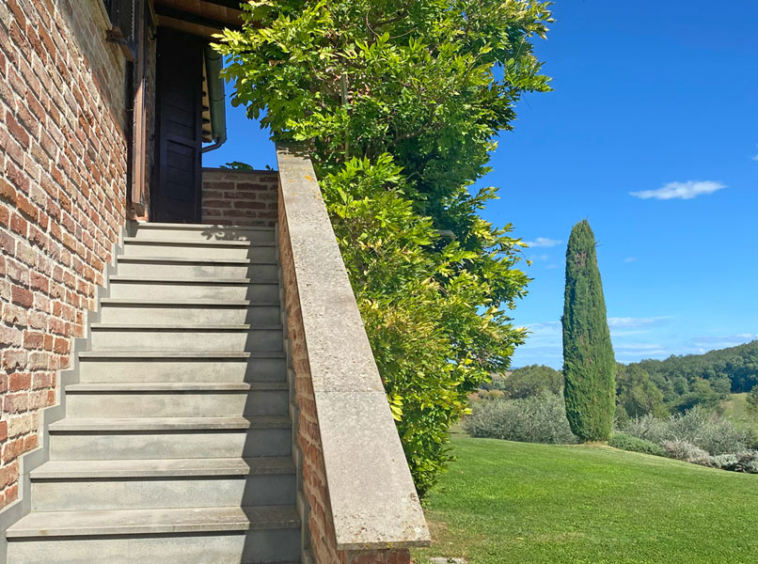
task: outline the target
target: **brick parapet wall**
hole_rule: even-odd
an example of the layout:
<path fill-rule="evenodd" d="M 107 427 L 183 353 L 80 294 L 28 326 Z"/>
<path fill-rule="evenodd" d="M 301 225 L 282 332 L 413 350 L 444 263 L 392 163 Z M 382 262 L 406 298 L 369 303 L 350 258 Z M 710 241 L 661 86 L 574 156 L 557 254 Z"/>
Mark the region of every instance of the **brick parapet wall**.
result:
<path fill-rule="evenodd" d="M 284 196 L 279 185 L 278 208 L 278 234 L 279 256 L 283 283 L 289 358 L 294 375 L 294 389 L 298 415 L 296 433 L 296 446 L 299 450 L 302 493 L 308 508 L 305 512 L 308 544 L 307 548 L 316 564 L 410 564 L 410 552 L 406 549 L 358 550 L 339 550 L 335 532 L 334 519 L 331 506 L 317 406 L 313 383 L 296 270 Z"/>
<path fill-rule="evenodd" d="M 327 489 L 323 456 L 306 343 L 305 338 L 298 290 L 288 226 L 283 206 L 279 206 L 279 249 L 284 289 L 287 330 L 291 367 L 295 374 L 294 385 L 298 416 L 296 434 L 297 445 L 302 457 L 300 470 L 303 494 L 308 505 L 308 537 L 310 541 L 310 548 L 317 564 L 331 562 L 340 562 L 336 547 L 336 542 Z M 283 201 L 280 193 L 279 202 Z"/>
<path fill-rule="evenodd" d="M 55 403 L 59 371 L 69 366 L 72 338 L 84 335 L 85 311 L 94 308 L 95 288 L 103 283 L 103 273 L 125 220 L 126 169 L 125 108 L 125 62 L 119 47 L 104 42 L 107 22 L 99 0 L 1 0 L 0 7 L 0 397 L 3 406 L 0 418 L 0 509 L 18 499 L 19 456 L 39 446 L 40 410 Z"/>
<path fill-rule="evenodd" d="M 221 169 L 203 169 L 202 222 L 221 225 L 262 226 L 274 227 L 277 217 L 277 202 L 278 174 L 274 171 L 237 171 Z"/>

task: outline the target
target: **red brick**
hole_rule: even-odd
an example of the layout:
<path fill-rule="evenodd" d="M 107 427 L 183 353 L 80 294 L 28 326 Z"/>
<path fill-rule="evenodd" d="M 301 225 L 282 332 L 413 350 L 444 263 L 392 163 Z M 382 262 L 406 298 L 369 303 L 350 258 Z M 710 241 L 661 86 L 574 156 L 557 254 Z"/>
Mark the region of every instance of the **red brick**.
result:
<path fill-rule="evenodd" d="M 20 211 L 25 215 L 33 220 L 37 221 L 36 220 L 38 216 L 38 211 L 36 207 L 25 197 L 18 193 L 17 198 L 17 206 Z"/>
<path fill-rule="evenodd" d="M 5 490 L 4 495 L 4 503 L 6 506 L 18 499 L 18 485 L 16 484 Z"/>
<path fill-rule="evenodd" d="M 4 200 L 8 202 L 14 206 L 16 202 L 16 192 L 15 188 L 4 179 L 0 178 L 0 199 Z"/>
<path fill-rule="evenodd" d="M 16 392 L 22 390 L 27 390 L 31 388 L 31 375 L 27 373 L 14 373 L 9 375 L 9 392 Z"/>
<path fill-rule="evenodd" d="M 6 110 L 5 117 L 5 122 L 11 135 L 23 148 L 29 147 L 30 137 L 27 131 L 22 127 L 9 110 Z"/>
<path fill-rule="evenodd" d="M 10 225 L 12 230 L 17 233 L 25 237 L 28 232 L 28 223 L 19 213 L 14 213 L 11 217 L 11 221 Z"/>
<path fill-rule="evenodd" d="M 38 446 L 38 436 L 36 433 L 28 436 L 24 439 L 24 452 L 28 452 L 28 451 L 32 450 Z"/>
<path fill-rule="evenodd" d="M 23 346 L 27 349 L 42 349 L 44 341 L 44 334 L 40 332 L 26 331 L 24 334 Z"/>
<path fill-rule="evenodd" d="M 0 488 L 10 485 L 18 479 L 18 474 L 19 470 L 17 461 L 14 461 L 0 471 Z"/>
<path fill-rule="evenodd" d="M 25 307 L 31 308 L 33 304 L 33 296 L 32 292 L 27 289 L 14 285 L 12 288 L 12 302 L 21 305 Z"/>
<path fill-rule="evenodd" d="M 68 354 L 70 349 L 70 344 L 68 339 L 62 338 L 55 338 L 54 352 L 61 354 Z"/>
<path fill-rule="evenodd" d="M 28 357 L 27 351 L 22 349 L 11 349 L 3 351 L 2 360 L 2 365 L 4 370 L 11 372 L 26 368 Z"/>

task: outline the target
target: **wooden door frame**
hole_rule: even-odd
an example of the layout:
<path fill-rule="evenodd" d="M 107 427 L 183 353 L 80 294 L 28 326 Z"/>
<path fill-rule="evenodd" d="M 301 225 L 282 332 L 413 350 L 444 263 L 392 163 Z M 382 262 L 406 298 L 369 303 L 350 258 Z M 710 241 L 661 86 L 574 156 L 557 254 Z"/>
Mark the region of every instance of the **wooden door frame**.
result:
<path fill-rule="evenodd" d="M 133 93 L 131 128 L 132 132 L 130 165 L 131 171 L 131 184 L 129 192 L 129 219 L 146 219 L 147 209 L 146 202 L 147 198 L 146 165 L 147 137 L 147 108 L 146 99 L 147 67 L 145 62 L 147 35 L 145 0 L 135 0 L 134 14 L 136 30 L 136 70 L 137 83 Z"/>

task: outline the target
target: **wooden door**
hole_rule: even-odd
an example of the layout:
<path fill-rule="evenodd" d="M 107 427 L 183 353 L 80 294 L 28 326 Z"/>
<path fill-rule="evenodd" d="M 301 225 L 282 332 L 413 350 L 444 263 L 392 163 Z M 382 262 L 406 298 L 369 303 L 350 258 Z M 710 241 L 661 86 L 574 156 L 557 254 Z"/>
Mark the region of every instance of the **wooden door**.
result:
<path fill-rule="evenodd" d="M 157 123 L 158 147 L 157 177 L 152 197 L 152 221 L 186 223 L 201 221 L 201 183 L 202 111 L 203 51 L 206 43 L 203 38 L 164 28 L 159 28 L 157 47 Z"/>

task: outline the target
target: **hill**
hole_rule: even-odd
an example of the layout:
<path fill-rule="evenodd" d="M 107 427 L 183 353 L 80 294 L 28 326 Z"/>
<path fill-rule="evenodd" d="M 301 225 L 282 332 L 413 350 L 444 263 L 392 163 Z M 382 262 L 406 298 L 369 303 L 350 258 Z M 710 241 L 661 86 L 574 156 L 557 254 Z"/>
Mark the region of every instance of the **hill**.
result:
<path fill-rule="evenodd" d="M 534 564 L 702 564 L 720 562 L 734 564 L 755 563 L 758 546 L 758 476 L 725 472 L 661 458 L 621 451 L 601 446 L 558 446 L 456 437 L 452 443 L 458 460 L 428 497 L 427 515 L 432 527 L 433 547 L 413 552 L 416 563 L 427 564 L 430 557 L 462 557 L 472 564 L 500 564 L 507 561 Z"/>
<path fill-rule="evenodd" d="M 730 393 L 740 393 L 749 392 L 758 382 L 758 340 L 749 343 L 696 355 L 672 356 L 664 360 L 646 360 L 620 367 L 621 371 L 635 371 L 647 373 L 658 388 L 662 391 L 666 405 L 671 408 L 683 411 L 697 404 L 715 405 Z"/>

